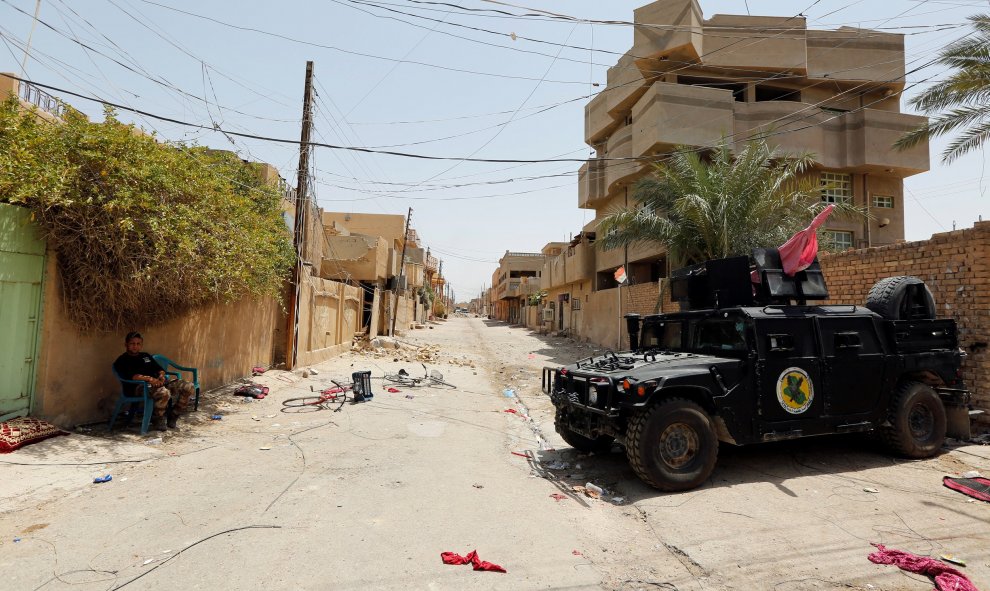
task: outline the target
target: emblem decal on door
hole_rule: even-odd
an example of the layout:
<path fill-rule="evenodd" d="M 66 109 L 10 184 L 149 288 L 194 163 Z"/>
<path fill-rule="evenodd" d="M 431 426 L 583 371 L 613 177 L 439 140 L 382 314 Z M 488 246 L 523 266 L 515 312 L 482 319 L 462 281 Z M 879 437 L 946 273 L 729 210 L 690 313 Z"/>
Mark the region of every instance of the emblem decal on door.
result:
<path fill-rule="evenodd" d="M 777 381 L 776 390 L 778 400 L 783 409 L 791 414 L 801 414 L 811 407 L 814 395 L 813 384 L 807 372 L 799 367 L 791 367 L 783 371 Z"/>

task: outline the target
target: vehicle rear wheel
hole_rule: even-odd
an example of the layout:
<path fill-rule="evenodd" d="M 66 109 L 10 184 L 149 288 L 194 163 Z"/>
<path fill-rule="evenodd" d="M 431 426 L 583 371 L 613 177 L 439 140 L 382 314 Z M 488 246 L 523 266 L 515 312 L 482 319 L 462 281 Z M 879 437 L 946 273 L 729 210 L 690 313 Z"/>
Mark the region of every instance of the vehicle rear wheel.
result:
<path fill-rule="evenodd" d="M 946 414 L 942 401 L 931 387 L 919 382 L 910 381 L 905 383 L 898 389 L 891 407 L 889 419 L 890 425 L 882 430 L 886 444 L 896 453 L 912 458 L 925 458 L 933 456 L 940 450 L 944 442 L 946 431 Z"/>
<path fill-rule="evenodd" d="M 630 465 L 642 480 L 660 490 L 669 491 L 687 490 L 701 485 L 713 471 L 717 459 L 718 441 L 710 416 L 697 403 L 672 397 L 636 414 L 629 422 L 626 451 Z"/>
<path fill-rule="evenodd" d="M 555 429 L 564 441 L 573 448 L 584 453 L 605 453 L 611 450 L 615 438 L 608 436 L 600 436 L 596 439 L 592 439 L 576 433 L 568 428 L 563 422 L 558 411 L 555 417 Z"/>

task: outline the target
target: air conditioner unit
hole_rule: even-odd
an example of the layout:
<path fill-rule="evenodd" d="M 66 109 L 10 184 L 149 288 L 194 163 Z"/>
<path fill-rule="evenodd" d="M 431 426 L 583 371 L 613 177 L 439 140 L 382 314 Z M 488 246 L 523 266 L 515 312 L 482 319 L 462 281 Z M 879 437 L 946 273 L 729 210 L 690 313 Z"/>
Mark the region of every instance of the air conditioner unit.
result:
<path fill-rule="evenodd" d="M 547 307 L 543 309 L 542 314 L 543 321 L 553 321 L 554 317 L 554 309 Z"/>

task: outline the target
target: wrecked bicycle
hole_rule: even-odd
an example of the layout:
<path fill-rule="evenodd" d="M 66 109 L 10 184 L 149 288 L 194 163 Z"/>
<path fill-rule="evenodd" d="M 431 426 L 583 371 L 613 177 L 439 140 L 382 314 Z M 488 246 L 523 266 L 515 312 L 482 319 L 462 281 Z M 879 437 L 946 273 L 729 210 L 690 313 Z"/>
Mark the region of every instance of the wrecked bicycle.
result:
<path fill-rule="evenodd" d="M 424 375 L 420 377 L 413 376 L 401 368 L 398 373 L 394 374 L 385 373 L 384 378 L 387 382 L 401 386 L 408 387 L 414 387 L 425 386 L 429 387 L 436 386 L 445 387 L 453 389 L 458 388 L 453 384 L 446 382 L 442 373 L 436 370 L 428 370 L 425 364 L 421 364 L 424 370 Z"/>
<path fill-rule="evenodd" d="M 373 397 L 370 381 L 370 371 L 363 371 L 352 374 L 353 382 L 347 383 L 330 380 L 332 386 L 310 396 L 296 397 L 287 399 L 282 402 L 283 407 L 282 412 L 309 412 L 327 409 L 331 409 L 335 412 L 339 412 L 348 399 L 355 403 L 367 401 Z"/>

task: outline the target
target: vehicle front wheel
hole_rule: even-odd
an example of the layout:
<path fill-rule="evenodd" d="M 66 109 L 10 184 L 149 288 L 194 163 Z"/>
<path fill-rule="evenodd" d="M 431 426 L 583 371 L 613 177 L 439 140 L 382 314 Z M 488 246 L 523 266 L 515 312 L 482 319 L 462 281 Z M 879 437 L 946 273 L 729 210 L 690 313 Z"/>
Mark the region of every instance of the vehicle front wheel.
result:
<path fill-rule="evenodd" d="M 931 387 L 919 382 L 910 381 L 904 383 L 897 391 L 890 410 L 889 420 L 890 426 L 883 429 L 884 440 L 893 451 L 910 458 L 926 458 L 935 455 L 941 448 L 944 442 L 947 422 L 945 409 L 939 396 Z"/>
<path fill-rule="evenodd" d="M 702 484 L 713 471 L 717 459 L 718 441 L 710 416 L 697 403 L 672 397 L 634 415 L 629 422 L 626 447 L 629 463 L 642 480 L 658 489 L 666 491 L 679 491 L 694 488 Z"/>
<path fill-rule="evenodd" d="M 592 439 L 576 433 L 568 428 L 561 419 L 559 412 L 555 416 L 555 429 L 564 441 L 573 448 L 584 453 L 605 453 L 611 450 L 615 438 L 608 436 L 601 436 L 595 439 Z"/>

